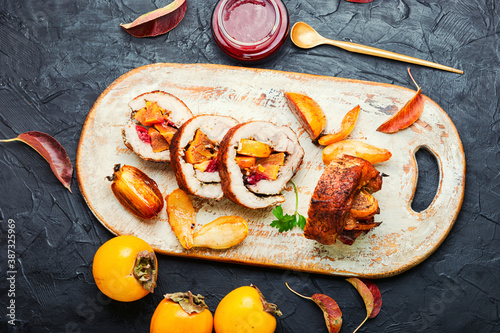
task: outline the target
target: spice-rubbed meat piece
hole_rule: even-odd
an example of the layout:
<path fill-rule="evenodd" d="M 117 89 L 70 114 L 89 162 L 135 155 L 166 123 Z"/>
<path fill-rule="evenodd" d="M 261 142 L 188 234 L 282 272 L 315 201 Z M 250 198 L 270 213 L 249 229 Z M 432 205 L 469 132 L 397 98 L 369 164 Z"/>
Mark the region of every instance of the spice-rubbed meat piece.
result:
<path fill-rule="evenodd" d="M 318 182 L 310 203 L 307 222 L 304 231 L 304 236 L 326 245 L 334 244 L 337 238 L 347 244 L 352 243 L 356 237 L 379 224 L 373 222 L 373 215 L 378 212 L 378 202 L 369 194 L 381 190 L 382 178 L 379 172 L 366 160 L 348 155 L 344 155 L 343 157 L 332 161 L 327 167 Z M 365 216 L 361 213 L 363 209 L 370 212 Z M 357 205 L 351 214 L 355 200 Z M 356 220 L 352 215 L 358 216 Z M 363 208 L 363 204 L 368 205 Z"/>

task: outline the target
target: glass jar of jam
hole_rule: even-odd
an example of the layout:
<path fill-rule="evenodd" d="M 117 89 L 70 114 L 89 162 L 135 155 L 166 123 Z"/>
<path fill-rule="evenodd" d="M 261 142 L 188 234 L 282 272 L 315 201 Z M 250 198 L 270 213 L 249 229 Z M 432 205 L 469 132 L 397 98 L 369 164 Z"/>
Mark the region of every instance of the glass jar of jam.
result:
<path fill-rule="evenodd" d="M 274 54 L 284 43 L 288 34 L 289 28 L 289 21 L 288 12 L 285 5 L 279 0 L 221 0 L 215 7 L 212 18 L 212 33 L 217 44 L 226 54 L 238 60 L 245 62 L 253 62 L 262 60 Z"/>

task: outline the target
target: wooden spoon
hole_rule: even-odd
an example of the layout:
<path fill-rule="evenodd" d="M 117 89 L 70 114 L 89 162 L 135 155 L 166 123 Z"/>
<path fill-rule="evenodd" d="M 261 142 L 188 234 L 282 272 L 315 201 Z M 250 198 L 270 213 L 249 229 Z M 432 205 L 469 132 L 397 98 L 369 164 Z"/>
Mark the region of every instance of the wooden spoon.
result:
<path fill-rule="evenodd" d="M 322 36 L 310 26 L 303 22 L 298 22 L 292 27 L 291 34 L 291 40 L 298 47 L 306 49 L 315 47 L 319 45 L 326 44 L 333 45 L 348 51 L 358 53 L 375 56 L 425 66 L 461 74 L 463 74 L 463 71 L 457 69 L 432 62 L 404 55 L 351 42 L 338 41 L 326 38 Z"/>

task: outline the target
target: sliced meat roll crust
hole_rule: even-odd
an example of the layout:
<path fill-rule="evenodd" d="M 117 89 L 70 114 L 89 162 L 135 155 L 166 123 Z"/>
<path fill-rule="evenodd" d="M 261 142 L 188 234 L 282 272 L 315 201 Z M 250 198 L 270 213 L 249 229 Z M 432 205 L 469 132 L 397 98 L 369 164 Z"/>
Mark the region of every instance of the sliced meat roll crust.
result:
<path fill-rule="evenodd" d="M 160 91 L 153 91 L 139 95 L 128 103 L 132 111 L 131 118 L 125 125 L 122 130 L 122 136 L 124 144 L 143 159 L 158 162 L 170 162 L 169 144 L 174 132 L 185 122 L 193 116 L 188 107 L 178 98 L 166 92 Z M 137 117 L 138 113 L 143 111 L 151 104 L 158 108 L 144 117 Z M 156 147 L 159 145 L 163 147 L 161 151 Z M 162 130 L 162 122 L 166 130 Z M 163 117 L 157 115 L 160 113 Z"/>
<path fill-rule="evenodd" d="M 348 155 L 344 155 L 343 157 L 332 161 L 327 167 L 320 178 L 312 196 L 308 212 L 308 217 L 304 232 L 304 236 L 326 245 L 334 244 L 338 238 L 345 243 L 352 243 L 357 236 L 377 225 L 373 220 L 373 215 L 378 212 L 378 204 L 375 199 L 369 200 L 370 193 L 380 190 L 382 183 L 382 178 L 379 172 L 366 160 Z M 345 239 L 354 237 L 351 242 Z M 356 204 L 353 210 L 353 204 L 356 200 Z M 366 208 L 366 214 L 361 213 Z"/>
<path fill-rule="evenodd" d="M 296 134 L 289 128 L 285 126 L 278 126 L 272 123 L 264 121 L 253 121 L 238 125 L 230 129 L 221 143 L 219 153 L 219 170 L 221 177 L 222 190 L 225 196 L 234 202 L 251 209 L 263 208 L 280 204 L 285 200 L 281 192 L 299 168 L 304 155 L 304 149 L 300 146 Z M 238 163 L 238 158 L 244 158 L 246 167 Z"/>
<path fill-rule="evenodd" d="M 230 117 L 225 116 L 207 115 L 200 115 L 192 118 L 184 123 L 173 137 L 170 148 L 171 160 L 171 164 L 174 171 L 179 188 L 190 194 L 205 198 L 220 200 L 223 196 L 223 192 L 221 188 L 221 181 L 217 166 L 217 155 L 219 148 L 219 143 L 230 128 L 238 124 L 238 121 Z"/>

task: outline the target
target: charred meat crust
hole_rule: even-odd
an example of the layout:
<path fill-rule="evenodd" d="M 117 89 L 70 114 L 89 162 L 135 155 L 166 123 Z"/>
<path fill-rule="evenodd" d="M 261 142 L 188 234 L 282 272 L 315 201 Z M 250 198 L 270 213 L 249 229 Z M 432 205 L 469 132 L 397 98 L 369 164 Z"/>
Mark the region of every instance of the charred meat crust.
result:
<path fill-rule="evenodd" d="M 240 202 L 236 195 L 235 195 L 231 189 L 231 181 L 230 179 L 231 175 L 228 169 L 228 152 L 231 147 L 231 140 L 235 132 L 246 123 L 240 123 L 229 130 L 226 134 L 224 138 L 220 143 L 219 147 L 218 162 L 218 168 L 221 180 L 221 186 L 225 197 L 232 201 L 236 203 L 244 206 L 244 203 Z"/>
<path fill-rule="evenodd" d="M 327 245 L 334 244 L 338 236 L 344 231 L 344 227 L 346 215 L 350 212 L 354 198 L 360 191 L 363 188 L 372 193 L 380 190 L 382 183 L 382 178 L 379 173 L 368 161 L 352 156 L 344 156 L 343 158 L 332 161 L 321 176 L 315 189 L 310 204 L 306 226 L 304 230 L 304 237 L 316 240 L 321 243 Z"/>

